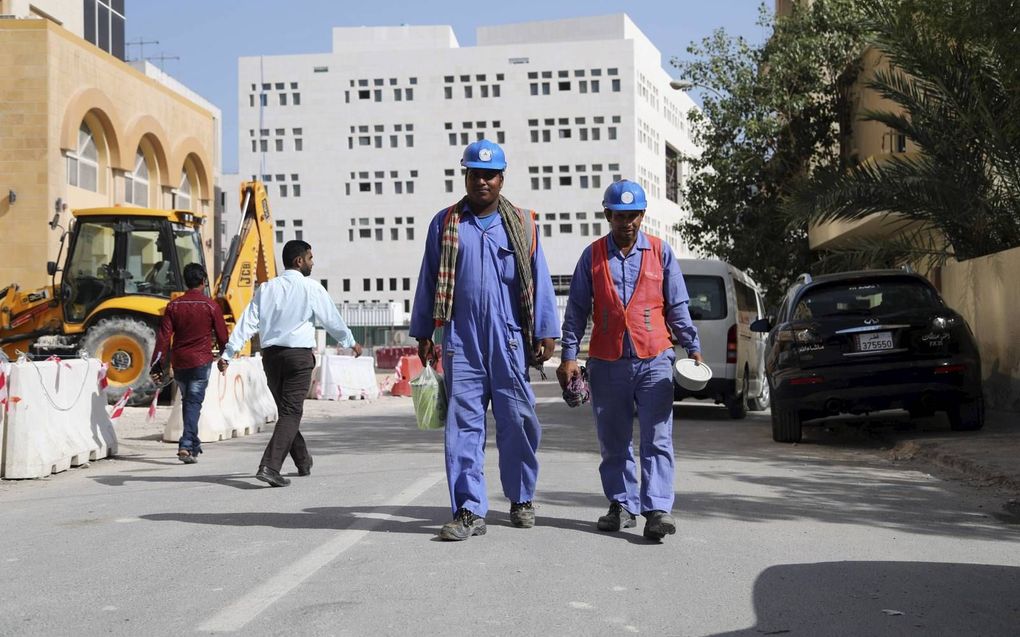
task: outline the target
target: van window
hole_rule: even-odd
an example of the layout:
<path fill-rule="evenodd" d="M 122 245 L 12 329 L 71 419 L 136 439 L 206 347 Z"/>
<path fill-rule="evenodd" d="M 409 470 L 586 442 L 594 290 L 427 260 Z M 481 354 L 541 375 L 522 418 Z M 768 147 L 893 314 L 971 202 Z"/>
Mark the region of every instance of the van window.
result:
<path fill-rule="evenodd" d="M 727 314 L 725 287 L 723 278 L 716 276 L 694 275 L 685 275 L 684 278 L 690 299 L 689 307 L 692 320 L 715 320 L 724 319 Z"/>
<path fill-rule="evenodd" d="M 752 288 L 741 282 L 734 279 L 734 284 L 737 304 L 739 312 L 749 312 L 753 314 L 757 314 L 757 305 L 755 292 Z"/>

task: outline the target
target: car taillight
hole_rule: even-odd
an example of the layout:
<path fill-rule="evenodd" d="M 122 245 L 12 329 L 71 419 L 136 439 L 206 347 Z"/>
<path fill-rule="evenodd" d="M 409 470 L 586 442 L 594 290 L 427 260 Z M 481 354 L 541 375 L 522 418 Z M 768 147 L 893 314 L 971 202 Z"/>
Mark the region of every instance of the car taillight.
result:
<path fill-rule="evenodd" d="M 934 370 L 934 374 L 949 374 L 966 371 L 966 365 L 962 364 L 951 364 L 937 367 Z"/>
<path fill-rule="evenodd" d="M 729 363 L 737 363 L 737 327 L 735 323 L 729 328 L 727 336 L 727 345 L 726 362 Z"/>

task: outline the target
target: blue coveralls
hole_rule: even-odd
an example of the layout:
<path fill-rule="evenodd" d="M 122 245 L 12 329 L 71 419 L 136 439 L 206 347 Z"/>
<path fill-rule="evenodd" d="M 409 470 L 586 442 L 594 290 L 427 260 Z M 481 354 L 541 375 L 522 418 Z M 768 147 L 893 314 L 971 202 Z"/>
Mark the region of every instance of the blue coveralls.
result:
<path fill-rule="evenodd" d="M 535 408 L 535 398 L 528 381 L 525 349 L 533 344 L 522 342 L 519 315 L 520 296 L 514 254 L 498 212 L 486 230 L 466 205 L 458 228 L 459 238 L 452 318 L 443 328 L 443 363 L 448 400 L 445 434 L 446 468 L 453 513 L 462 507 L 484 518 L 488 510 L 484 472 L 485 416 L 491 399 L 493 411 L 503 494 L 512 502 L 532 501 L 538 473 L 537 452 L 541 431 Z M 432 338 L 434 330 L 433 310 L 441 247 L 442 227 L 445 209 L 436 215 L 430 225 L 411 317 L 410 336 L 417 338 Z M 532 260 L 535 300 L 535 339 L 560 337 L 554 290 L 538 237 Z"/>
<path fill-rule="evenodd" d="M 600 473 L 605 495 L 611 501 L 620 502 L 629 512 L 636 514 L 656 510 L 670 512 L 674 502 L 674 457 L 672 439 L 673 365 L 675 357 L 672 347 L 652 358 L 643 359 L 636 357 L 630 336 L 625 332 L 621 359 L 610 361 L 589 358 L 587 366 L 593 407 L 602 458 Z M 662 254 L 664 306 L 666 323 L 684 348 L 691 354 L 700 351 L 700 343 L 688 309 L 689 297 L 680 268 L 668 244 L 662 242 Z M 589 245 L 581 255 L 573 275 L 563 326 L 562 360 L 576 360 L 580 341 L 584 335 L 593 304 L 592 265 L 592 249 Z M 611 278 L 624 306 L 630 302 L 644 255 L 651 256 L 651 246 L 645 234 L 639 231 L 634 248 L 624 257 L 609 234 L 608 239 L 608 256 Z M 640 429 L 641 480 L 639 489 L 632 446 L 634 407 L 636 402 Z"/>

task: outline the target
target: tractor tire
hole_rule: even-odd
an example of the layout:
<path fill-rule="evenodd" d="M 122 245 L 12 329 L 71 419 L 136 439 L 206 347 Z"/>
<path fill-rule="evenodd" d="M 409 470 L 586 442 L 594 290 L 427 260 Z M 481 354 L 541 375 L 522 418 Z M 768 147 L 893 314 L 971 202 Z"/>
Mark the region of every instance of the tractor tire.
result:
<path fill-rule="evenodd" d="M 156 337 L 154 329 L 143 321 L 129 317 L 114 317 L 100 320 L 88 329 L 82 341 L 82 348 L 90 356 L 99 359 L 109 365 L 107 376 L 108 381 L 107 396 L 111 404 L 121 399 L 129 388 L 133 391 L 127 403 L 130 406 L 148 405 L 158 389 L 149 376 L 151 354 L 155 344 Z"/>
<path fill-rule="evenodd" d="M 802 439 L 802 420 L 799 412 L 795 409 L 779 409 L 773 406 L 771 414 L 773 441 L 783 443 L 799 443 Z"/>

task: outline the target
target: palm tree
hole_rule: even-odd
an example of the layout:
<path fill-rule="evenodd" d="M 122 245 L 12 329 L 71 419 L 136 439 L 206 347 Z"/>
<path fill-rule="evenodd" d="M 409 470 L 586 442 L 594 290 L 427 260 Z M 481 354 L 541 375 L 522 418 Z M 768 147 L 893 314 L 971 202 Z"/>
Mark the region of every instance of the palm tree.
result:
<path fill-rule="evenodd" d="M 836 256 L 859 265 L 888 265 L 895 262 L 924 261 L 933 266 L 949 258 L 966 259 L 1020 246 L 1020 107 L 1015 80 L 1020 62 L 1017 25 L 1018 0 L 902 0 L 875 4 L 865 9 L 873 45 L 889 59 L 889 69 L 877 71 L 867 86 L 902 108 L 901 112 L 865 111 L 861 119 L 880 123 L 914 143 L 920 151 L 872 158 L 846 170 L 819 170 L 786 201 L 785 210 L 797 224 L 861 220 L 876 214 L 887 214 L 895 232 L 886 238 L 859 239 L 835 251 Z M 999 29 L 985 20 L 998 8 Z"/>

